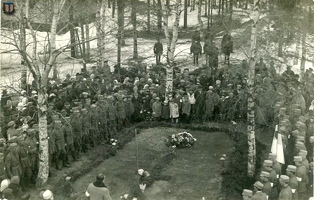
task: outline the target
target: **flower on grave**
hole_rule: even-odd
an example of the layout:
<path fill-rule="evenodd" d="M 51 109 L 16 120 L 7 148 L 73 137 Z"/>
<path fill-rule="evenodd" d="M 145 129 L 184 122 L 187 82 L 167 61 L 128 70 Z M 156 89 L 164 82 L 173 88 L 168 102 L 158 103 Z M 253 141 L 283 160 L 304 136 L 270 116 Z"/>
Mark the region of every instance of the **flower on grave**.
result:
<path fill-rule="evenodd" d="M 171 147 L 172 148 L 178 147 L 179 148 L 191 147 L 194 143 L 196 140 L 197 139 L 193 137 L 192 134 L 189 133 L 185 131 L 177 134 L 172 134 L 172 135 L 168 137 L 169 143 L 168 141 L 167 146 Z"/>

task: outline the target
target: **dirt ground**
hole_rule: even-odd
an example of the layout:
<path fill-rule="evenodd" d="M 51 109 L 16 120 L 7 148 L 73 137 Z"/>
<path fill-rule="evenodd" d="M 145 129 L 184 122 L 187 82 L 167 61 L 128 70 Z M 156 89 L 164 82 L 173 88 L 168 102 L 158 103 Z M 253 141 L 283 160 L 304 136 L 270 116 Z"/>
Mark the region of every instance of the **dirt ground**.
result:
<path fill-rule="evenodd" d="M 168 182 L 163 180 L 155 181 L 153 185 L 144 191 L 149 200 L 195 200 L 204 198 L 207 200 L 220 198 L 220 189 L 221 175 L 220 177 L 221 165 L 219 159 L 222 154 L 229 154 L 232 150 L 232 142 L 226 134 L 218 132 L 189 131 L 197 140 L 194 146 L 190 148 L 180 149 L 175 149 L 176 158 L 163 169 L 163 175 L 172 177 Z M 129 192 L 130 187 L 136 180 L 135 172 L 137 168 L 137 164 L 136 157 L 138 144 L 138 160 L 139 168 L 147 169 L 162 156 L 170 151 L 164 144 L 164 138 L 174 133 L 178 133 L 185 130 L 172 128 L 152 128 L 141 131 L 136 140 L 134 139 L 118 152 L 116 156 L 108 159 L 88 173 L 75 181 L 73 186 L 78 195 L 76 199 L 85 199 L 84 194 L 88 184 L 94 181 L 97 174 L 101 172 L 106 175 L 106 183 L 114 200 L 120 199 L 120 196 Z"/>

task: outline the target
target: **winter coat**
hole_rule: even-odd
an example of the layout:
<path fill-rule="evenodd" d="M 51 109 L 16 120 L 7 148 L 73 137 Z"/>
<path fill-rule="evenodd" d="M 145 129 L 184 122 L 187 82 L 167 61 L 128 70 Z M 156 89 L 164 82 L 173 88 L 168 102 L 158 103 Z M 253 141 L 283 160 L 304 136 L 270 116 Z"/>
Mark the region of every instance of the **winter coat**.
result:
<path fill-rule="evenodd" d="M 298 185 L 298 181 L 296 176 L 295 175 L 291 175 L 293 176 L 290 176 L 289 181 L 289 185 L 292 190 L 295 190 L 293 191 L 292 192 L 292 199 L 294 200 L 298 200 L 298 191 L 297 193 Z"/>
<path fill-rule="evenodd" d="M 267 200 L 267 195 L 264 193 L 260 191 L 256 192 L 252 197 L 251 200 Z"/>
<path fill-rule="evenodd" d="M 287 187 L 282 187 L 280 192 L 278 200 L 292 200 L 292 192 L 290 186 L 285 186 Z"/>
<path fill-rule="evenodd" d="M 170 109 L 169 104 L 164 104 L 162 105 L 162 109 L 161 118 L 164 119 L 169 119 L 170 117 Z"/>
<path fill-rule="evenodd" d="M 125 109 L 124 104 L 122 101 L 117 101 L 115 105 L 117 112 L 117 117 L 120 119 L 125 119 L 126 117 Z"/>
<path fill-rule="evenodd" d="M 65 151 L 65 138 L 64 134 L 62 130 L 62 128 L 55 128 L 53 132 L 53 133 L 55 136 L 55 143 L 56 151 Z"/>
<path fill-rule="evenodd" d="M 163 52 L 163 47 L 162 43 L 158 42 L 156 44 L 155 42 L 154 49 L 154 54 L 162 54 Z"/>
<path fill-rule="evenodd" d="M 191 107 L 191 105 L 189 101 L 183 101 L 182 106 L 182 113 L 185 114 L 190 115 Z"/>
<path fill-rule="evenodd" d="M 25 168 L 31 167 L 31 161 L 29 157 L 28 153 L 27 149 L 28 150 L 26 143 L 23 140 L 23 144 L 20 144 L 18 150 L 19 148 L 19 156 L 20 162 L 22 169 L 27 169 Z"/>
<path fill-rule="evenodd" d="M 170 102 L 169 104 L 170 112 L 170 118 L 178 118 L 179 116 L 179 108 L 178 104 L 174 102 Z"/>
<path fill-rule="evenodd" d="M 193 42 L 190 48 L 190 52 L 194 54 L 194 55 L 198 55 L 202 53 L 202 47 L 200 43 L 198 42 Z"/>
<path fill-rule="evenodd" d="M 17 148 L 11 150 L 7 155 L 5 159 L 5 167 L 7 174 L 8 178 L 12 178 L 13 176 L 17 176 L 21 177 L 22 173 L 22 169 L 19 158 L 18 153 L 18 147 L 15 147 Z"/>
<path fill-rule="evenodd" d="M 162 112 L 162 107 L 161 102 L 154 102 L 152 108 L 153 113 L 153 117 L 160 117 Z"/>
<path fill-rule="evenodd" d="M 297 169 L 296 174 L 297 178 L 301 178 L 301 181 L 298 182 L 298 190 L 299 194 L 301 192 L 305 192 L 306 190 L 306 185 L 308 184 L 309 180 L 308 175 L 306 169 L 306 167 L 302 165 L 298 166 Z"/>

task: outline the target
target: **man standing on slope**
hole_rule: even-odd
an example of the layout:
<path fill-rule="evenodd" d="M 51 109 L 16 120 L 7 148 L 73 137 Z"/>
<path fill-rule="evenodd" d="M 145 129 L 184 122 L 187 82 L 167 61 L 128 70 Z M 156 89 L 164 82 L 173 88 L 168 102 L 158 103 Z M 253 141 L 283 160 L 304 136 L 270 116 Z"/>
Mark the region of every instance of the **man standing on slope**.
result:
<path fill-rule="evenodd" d="M 89 200 L 112 200 L 112 198 L 110 196 L 109 191 L 104 183 L 104 178 L 106 177 L 102 174 L 100 174 L 96 176 L 96 181 L 92 183 L 89 184 L 87 189 L 85 193 Z"/>

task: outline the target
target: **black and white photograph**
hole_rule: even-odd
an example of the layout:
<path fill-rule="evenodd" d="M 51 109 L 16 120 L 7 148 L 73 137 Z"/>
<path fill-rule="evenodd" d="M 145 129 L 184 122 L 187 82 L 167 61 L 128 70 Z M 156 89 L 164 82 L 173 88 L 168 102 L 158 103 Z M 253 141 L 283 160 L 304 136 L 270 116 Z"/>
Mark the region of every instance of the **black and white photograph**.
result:
<path fill-rule="evenodd" d="M 1 0 L 0 47 L 0 200 L 267 200 L 313 200 L 314 94 L 314 0 Z"/>

